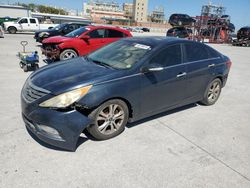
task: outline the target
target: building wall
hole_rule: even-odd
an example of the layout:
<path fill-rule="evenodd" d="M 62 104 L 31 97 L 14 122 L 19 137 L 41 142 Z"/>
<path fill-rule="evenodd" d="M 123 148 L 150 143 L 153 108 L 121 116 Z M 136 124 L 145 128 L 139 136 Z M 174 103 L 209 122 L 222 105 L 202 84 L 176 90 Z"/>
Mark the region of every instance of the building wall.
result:
<path fill-rule="evenodd" d="M 112 2 L 109 3 L 104 1 L 92 1 L 88 3 L 84 3 L 84 15 L 86 15 L 90 16 L 93 22 L 100 23 L 104 22 L 105 24 L 105 20 L 101 19 L 103 18 L 122 19 L 126 19 L 124 16 L 124 11 L 120 8 L 119 4 Z"/>
<path fill-rule="evenodd" d="M 133 1 L 134 5 L 133 18 L 134 21 L 139 22 L 147 22 L 147 14 L 148 4 L 148 0 L 135 0 Z"/>
<path fill-rule="evenodd" d="M 133 17 L 133 8 L 134 10 L 133 6 L 134 7 L 133 3 L 124 3 L 123 6 L 124 15 L 126 18 L 131 20 Z"/>
<path fill-rule="evenodd" d="M 1 6 L 0 4 L 0 17 L 7 17 L 7 16 L 12 18 L 25 17 L 26 17 L 30 15 L 30 11 L 26 9 L 14 6 L 13 7 L 11 6 Z"/>

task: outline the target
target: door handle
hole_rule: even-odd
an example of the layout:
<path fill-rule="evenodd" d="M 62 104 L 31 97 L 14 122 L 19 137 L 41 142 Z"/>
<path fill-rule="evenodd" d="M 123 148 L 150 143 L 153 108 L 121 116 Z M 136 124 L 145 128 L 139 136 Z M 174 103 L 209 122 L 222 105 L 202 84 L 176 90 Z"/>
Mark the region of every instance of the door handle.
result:
<path fill-rule="evenodd" d="M 185 72 L 178 74 L 177 77 L 178 78 L 186 76 L 188 74 Z"/>
<path fill-rule="evenodd" d="M 209 64 L 208 67 L 214 67 L 216 65 L 214 64 Z"/>

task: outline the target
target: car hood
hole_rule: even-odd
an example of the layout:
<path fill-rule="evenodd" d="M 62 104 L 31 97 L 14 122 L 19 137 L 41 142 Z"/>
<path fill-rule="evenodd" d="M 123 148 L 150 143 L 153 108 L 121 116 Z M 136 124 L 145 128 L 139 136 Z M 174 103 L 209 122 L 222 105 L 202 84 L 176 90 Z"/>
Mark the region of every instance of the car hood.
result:
<path fill-rule="evenodd" d="M 86 60 L 82 57 L 56 63 L 53 65 L 49 65 L 42 68 L 32 74 L 29 79 L 33 85 L 47 90 L 56 95 L 76 88 L 86 86 L 91 84 L 95 84 L 112 79 L 118 76 L 123 71 L 110 68 L 106 67 L 90 62 Z"/>
<path fill-rule="evenodd" d="M 74 38 L 67 37 L 61 36 L 54 36 L 56 37 L 51 37 L 43 40 L 43 44 L 50 43 L 60 43 L 68 41 L 74 39 Z"/>
<path fill-rule="evenodd" d="M 55 30 L 49 29 L 44 29 L 36 31 L 36 33 L 40 33 L 45 32 L 50 33 L 54 31 Z"/>

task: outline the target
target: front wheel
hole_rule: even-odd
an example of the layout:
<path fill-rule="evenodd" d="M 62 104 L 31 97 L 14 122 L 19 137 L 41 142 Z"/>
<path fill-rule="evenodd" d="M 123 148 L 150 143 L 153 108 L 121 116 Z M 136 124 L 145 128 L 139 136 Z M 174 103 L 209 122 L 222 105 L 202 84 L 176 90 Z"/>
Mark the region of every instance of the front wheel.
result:
<path fill-rule="evenodd" d="M 70 49 L 65 49 L 67 50 L 62 51 L 60 55 L 60 60 L 66 60 L 74 58 L 78 56 L 76 52 L 74 50 Z"/>
<path fill-rule="evenodd" d="M 215 104 L 219 97 L 221 92 L 222 87 L 222 83 L 220 79 L 216 78 L 218 79 L 214 79 L 208 86 L 205 93 L 202 101 L 199 101 L 203 104 L 208 106 L 211 105 Z"/>
<path fill-rule="evenodd" d="M 100 140 L 104 140 L 112 138 L 118 135 L 122 132 L 123 132 L 128 121 L 129 113 L 128 108 L 125 102 L 121 101 L 123 100 L 113 99 L 115 100 L 110 100 L 101 105 L 90 114 L 89 117 L 92 121 L 91 125 L 87 128 L 87 130 L 95 139 Z"/>

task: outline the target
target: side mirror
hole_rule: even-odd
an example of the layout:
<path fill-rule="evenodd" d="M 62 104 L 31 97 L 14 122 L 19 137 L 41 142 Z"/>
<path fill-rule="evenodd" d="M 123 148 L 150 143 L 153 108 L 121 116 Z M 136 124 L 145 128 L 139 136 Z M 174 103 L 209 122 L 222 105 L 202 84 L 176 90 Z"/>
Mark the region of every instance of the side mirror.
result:
<path fill-rule="evenodd" d="M 154 72 L 158 72 L 164 70 L 164 69 L 161 65 L 157 64 L 150 64 L 149 66 L 141 68 L 141 72 L 144 73 Z"/>
<path fill-rule="evenodd" d="M 85 35 L 80 38 L 86 41 L 88 41 L 90 38 L 90 36 Z"/>

